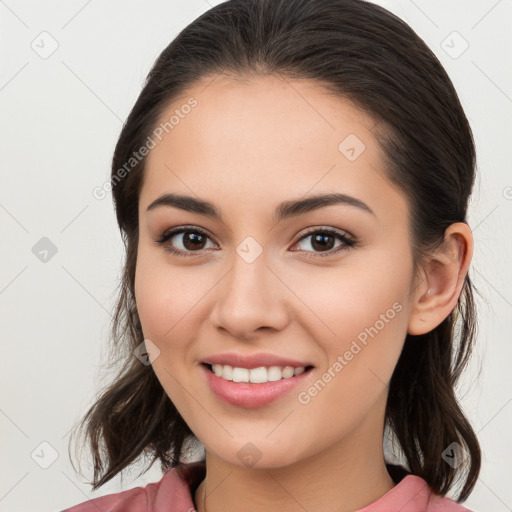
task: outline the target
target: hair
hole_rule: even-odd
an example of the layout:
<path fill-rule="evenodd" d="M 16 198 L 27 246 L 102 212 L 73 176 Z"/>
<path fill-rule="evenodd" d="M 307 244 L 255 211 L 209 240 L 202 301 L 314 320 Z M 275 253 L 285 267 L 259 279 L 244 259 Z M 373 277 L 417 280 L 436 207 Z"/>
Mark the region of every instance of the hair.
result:
<path fill-rule="evenodd" d="M 410 208 L 410 232 L 415 274 L 424 258 L 442 243 L 446 228 L 456 222 L 466 222 L 466 212 L 475 177 L 476 156 L 472 132 L 451 80 L 433 52 L 406 23 L 382 7 L 362 0 L 229 0 L 210 9 L 184 28 L 157 58 L 122 129 L 112 158 L 111 179 L 114 205 L 126 255 L 111 331 L 111 352 L 121 366 L 113 382 L 103 389 L 78 426 L 85 429 L 85 441 L 94 458 L 93 491 L 145 455 L 153 459 L 146 471 L 159 459 L 163 472 L 183 462 L 188 443 L 198 441 L 162 387 L 150 365 L 143 364 L 132 354 L 144 339 L 135 299 L 134 286 L 138 240 L 138 205 L 146 158 L 139 158 L 128 172 L 120 172 L 146 142 L 169 105 L 202 79 L 226 74 L 241 79 L 269 76 L 314 80 L 329 93 L 351 102 L 376 121 L 375 137 L 383 152 L 386 176 L 407 198 Z M 477 481 L 481 462 L 480 444 L 456 397 L 456 384 L 470 357 L 476 334 L 476 312 L 472 283 L 467 272 L 456 307 L 433 331 L 422 335 L 408 335 L 390 382 L 384 421 L 398 441 L 411 473 L 424 479 L 436 493 L 444 495 L 457 483 L 462 482 L 458 502 L 466 500 Z M 443 451 L 454 442 L 464 449 L 464 463 L 454 468 L 443 460 Z"/>

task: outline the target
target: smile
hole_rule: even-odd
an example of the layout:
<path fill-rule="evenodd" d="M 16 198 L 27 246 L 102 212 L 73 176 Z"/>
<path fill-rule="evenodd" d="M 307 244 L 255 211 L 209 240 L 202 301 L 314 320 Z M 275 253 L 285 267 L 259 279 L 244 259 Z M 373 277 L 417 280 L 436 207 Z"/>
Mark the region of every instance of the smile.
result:
<path fill-rule="evenodd" d="M 274 401 L 283 396 L 305 380 L 311 373 L 313 366 L 295 368 L 291 367 L 262 367 L 249 369 L 237 367 L 229 367 L 229 365 L 212 365 L 201 363 L 201 367 L 208 385 L 213 393 L 224 402 L 240 407 L 249 408 L 261 407 Z M 249 381 L 252 372 L 256 382 Z M 231 370 L 231 379 L 228 378 Z M 222 372 L 221 376 L 216 374 Z"/>

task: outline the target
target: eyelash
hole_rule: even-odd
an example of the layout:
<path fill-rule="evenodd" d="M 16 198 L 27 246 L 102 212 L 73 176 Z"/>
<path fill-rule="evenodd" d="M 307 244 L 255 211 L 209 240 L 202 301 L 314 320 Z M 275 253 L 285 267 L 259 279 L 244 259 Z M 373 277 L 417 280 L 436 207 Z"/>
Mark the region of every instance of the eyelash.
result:
<path fill-rule="evenodd" d="M 329 234 L 335 236 L 344 243 L 336 248 L 321 252 L 309 251 L 304 251 L 307 257 L 313 258 L 322 257 L 327 257 L 344 250 L 348 250 L 357 245 L 357 241 L 338 231 L 328 228 L 317 228 L 304 234 L 294 245 L 311 236 L 317 234 Z M 163 246 L 165 243 L 176 235 L 188 232 L 195 233 L 210 238 L 206 232 L 196 227 L 182 227 L 170 229 L 162 234 L 154 241 Z M 163 249 L 177 257 L 187 257 L 203 253 L 202 250 L 198 251 L 186 251 L 178 250 L 167 246 Z M 301 252 L 299 250 L 292 252 Z"/>

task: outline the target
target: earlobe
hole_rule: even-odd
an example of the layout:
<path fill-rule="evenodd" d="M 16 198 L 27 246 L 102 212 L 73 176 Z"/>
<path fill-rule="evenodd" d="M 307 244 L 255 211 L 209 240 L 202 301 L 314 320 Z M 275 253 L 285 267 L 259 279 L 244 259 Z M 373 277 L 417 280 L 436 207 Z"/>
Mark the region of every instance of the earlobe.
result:
<path fill-rule="evenodd" d="M 413 305 L 409 321 L 408 334 L 419 335 L 427 333 L 431 331 L 447 318 L 457 304 L 471 260 L 473 251 L 473 239 L 471 231 L 467 224 L 460 222 L 452 224 L 446 231 L 443 244 L 429 256 L 428 260 L 423 267 L 423 275 L 414 292 Z"/>

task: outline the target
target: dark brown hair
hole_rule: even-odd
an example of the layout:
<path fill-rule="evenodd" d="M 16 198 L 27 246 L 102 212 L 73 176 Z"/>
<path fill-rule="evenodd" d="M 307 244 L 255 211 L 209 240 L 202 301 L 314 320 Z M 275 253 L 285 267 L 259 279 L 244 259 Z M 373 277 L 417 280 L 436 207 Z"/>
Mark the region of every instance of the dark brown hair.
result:
<path fill-rule="evenodd" d="M 151 456 L 151 465 L 158 459 L 164 472 L 182 462 L 189 442 L 198 442 L 162 387 L 150 365 L 144 365 L 132 354 L 144 339 L 136 307 L 134 289 L 138 239 L 138 202 L 144 171 L 145 157 L 127 172 L 119 172 L 141 148 L 170 104 L 203 78 L 227 74 L 242 78 L 272 75 L 294 79 L 312 79 L 329 92 L 356 105 L 376 121 L 376 137 L 384 153 L 388 179 L 399 187 L 410 204 L 411 241 L 416 271 L 425 256 L 442 242 L 446 228 L 456 222 L 466 222 L 467 204 L 474 184 L 475 150 L 471 129 L 450 78 L 428 46 L 407 24 L 380 6 L 361 0 L 229 0 L 210 9 L 181 31 L 157 58 L 141 92 L 122 129 L 113 155 L 111 181 L 116 214 L 127 255 L 112 327 L 111 368 L 120 363 L 115 379 L 102 392 L 81 421 L 94 458 L 94 490 L 144 456 Z M 462 411 L 454 390 L 458 380 L 469 359 L 476 334 L 476 317 L 472 282 L 467 274 L 457 306 L 437 328 L 421 336 L 408 335 L 390 382 L 385 419 L 402 450 L 411 472 L 425 480 L 437 494 L 446 494 L 457 481 L 463 482 L 457 501 L 465 501 L 474 487 L 480 470 L 481 454 L 477 436 Z M 464 449 L 465 463 L 455 468 L 443 460 L 443 450 L 456 441 Z"/>

